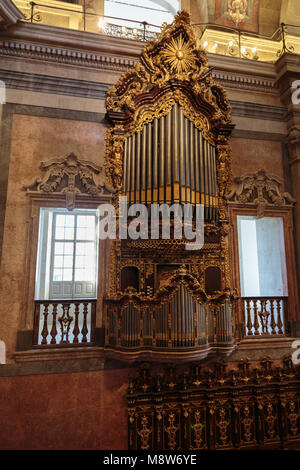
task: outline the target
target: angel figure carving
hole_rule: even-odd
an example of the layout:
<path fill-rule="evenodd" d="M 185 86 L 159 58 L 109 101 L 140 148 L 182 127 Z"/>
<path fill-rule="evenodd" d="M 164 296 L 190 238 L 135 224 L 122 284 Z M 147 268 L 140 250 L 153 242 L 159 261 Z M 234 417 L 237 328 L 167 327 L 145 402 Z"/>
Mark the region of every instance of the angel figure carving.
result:
<path fill-rule="evenodd" d="M 248 7 L 248 0 L 228 0 L 227 9 L 228 7 L 228 12 L 229 16 L 233 19 L 236 24 L 236 25 L 245 19 L 247 15 Z"/>

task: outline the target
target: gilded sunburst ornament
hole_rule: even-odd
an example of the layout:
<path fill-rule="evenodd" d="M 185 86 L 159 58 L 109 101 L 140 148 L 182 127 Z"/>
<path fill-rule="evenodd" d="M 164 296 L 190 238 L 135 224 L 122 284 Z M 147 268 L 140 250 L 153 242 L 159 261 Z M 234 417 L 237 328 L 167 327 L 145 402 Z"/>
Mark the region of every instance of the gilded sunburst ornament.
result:
<path fill-rule="evenodd" d="M 179 74 L 186 73 L 193 66 L 195 62 L 195 58 L 192 49 L 192 45 L 190 41 L 185 41 L 180 34 L 176 39 L 172 38 L 170 42 L 161 53 L 165 58 L 166 61 L 169 65 L 172 72 L 174 71 Z"/>

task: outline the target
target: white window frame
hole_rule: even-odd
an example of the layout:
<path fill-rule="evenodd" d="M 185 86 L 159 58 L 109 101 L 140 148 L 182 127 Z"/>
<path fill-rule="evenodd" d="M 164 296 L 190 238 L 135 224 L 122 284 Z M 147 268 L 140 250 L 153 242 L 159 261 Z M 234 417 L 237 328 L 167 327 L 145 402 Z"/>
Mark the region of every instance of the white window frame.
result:
<path fill-rule="evenodd" d="M 40 217 L 38 247 L 38 256 L 36 274 L 36 285 L 35 296 L 36 300 L 71 300 L 88 298 L 93 300 L 97 297 L 98 263 L 99 244 L 98 229 L 98 215 L 96 209 L 76 209 L 71 212 L 63 208 L 54 208 L 40 207 Z M 65 243 L 68 242 L 73 243 L 72 268 L 72 281 L 53 281 L 54 265 L 54 251 L 55 243 L 60 242 Z M 93 281 L 75 281 L 76 245 L 79 243 L 94 243 L 94 258 L 95 272 Z M 59 215 L 74 215 L 74 235 L 73 239 L 55 239 L 55 224 L 56 216 Z M 87 215 L 95 215 L 95 233 L 93 239 L 77 239 L 76 235 L 77 231 L 77 224 L 78 216 L 84 216 Z M 94 285 L 89 291 L 76 291 L 76 282 L 78 287 L 79 282 Z M 61 288 L 58 295 L 53 292 L 53 287 L 56 282 L 61 284 Z M 67 293 L 65 287 L 67 284 L 71 287 L 71 291 Z"/>

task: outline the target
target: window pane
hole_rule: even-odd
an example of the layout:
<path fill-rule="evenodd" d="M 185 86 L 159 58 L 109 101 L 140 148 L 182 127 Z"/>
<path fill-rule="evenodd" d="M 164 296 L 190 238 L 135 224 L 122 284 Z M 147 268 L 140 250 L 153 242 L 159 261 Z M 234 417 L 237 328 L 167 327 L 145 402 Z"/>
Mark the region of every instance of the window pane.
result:
<path fill-rule="evenodd" d="M 94 262 L 95 252 L 95 247 L 94 243 L 85 243 L 85 252 L 86 256 L 90 258 L 90 262 Z"/>
<path fill-rule="evenodd" d="M 67 242 L 66 243 L 60 242 L 55 242 L 55 252 L 54 250 L 55 255 L 73 255 L 73 243 Z"/>
<path fill-rule="evenodd" d="M 74 216 L 72 215 L 68 215 L 67 214 L 65 223 L 66 227 L 74 227 Z"/>
<path fill-rule="evenodd" d="M 84 256 L 76 256 L 75 268 L 77 269 L 78 268 L 84 268 L 85 266 L 86 261 L 86 257 Z"/>
<path fill-rule="evenodd" d="M 84 269 L 80 268 L 75 270 L 75 281 L 79 282 L 94 282 L 95 280 L 95 273 L 93 268 L 92 267 L 88 267 L 90 268 Z"/>
<path fill-rule="evenodd" d="M 89 265 L 85 270 L 85 281 L 93 281 L 94 283 L 95 277 L 95 269 L 94 265 Z"/>
<path fill-rule="evenodd" d="M 62 268 L 63 266 L 63 256 L 62 256 L 59 255 L 54 257 L 54 267 L 57 268 Z"/>
<path fill-rule="evenodd" d="M 76 269 L 75 272 L 75 281 L 83 281 L 87 280 L 85 278 L 85 269 Z"/>
<path fill-rule="evenodd" d="M 94 243 L 88 242 L 84 242 L 86 243 L 77 243 L 76 246 L 76 259 L 78 255 L 79 256 L 86 256 L 87 258 L 87 264 L 93 263 L 94 261 L 95 251 L 95 247 Z"/>
<path fill-rule="evenodd" d="M 93 216 L 87 216 L 86 219 L 86 225 L 89 229 L 94 230 L 95 226 L 95 217 Z"/>
<path fill-rule="evenodd" d="M 60 255 L 62 255 L 64 252 L 64 246 L 65 244 L 60 242 L 56 242 L 55 245 L 55 254 Z"/>
<path fill-rule="evenodd" d="M 76 246 L 76 255 L 85 255 L 86 253 L 86 247 L 87 243 L 77 243 Z"/>
<path fill-rule="evenodd" d="M 65 226 L 65 215 L 58 214 L 57 216 L 56 214 L 56 226 L 63 227 Z"/>
<path fill-rule="evenodd" d="M 82 228 L 78 227 L 77 229 L 77 233 L 76 238 L 81 240 L 85 240 L 86 238 L 86 228 Z"/>
<path fill-rule="evenodd" d="M 53 274 L 53 281 L 62 281 L 62 269 L 54 269 Z"/>
<path fill-rule="evenodd" d="M 64 268 L 73 268 L 73 256 L 65 256 L 64 258 L 64 262 L 63 264 Z"/>
<path fill-rule="evenodd" d="M 87 296 L 87 286 L 84 284 L 95 286 L 97 260 L 95 259 L 96 253 L 96 234 L 97 212 L 93 211 L 76 209 L 70 213 L 61 208 L 53 209 L 46 208 L 41 210 L 43 216 L 40 218 L 42 225 L 39 239 L 37 277 L 36 286 L 37 298 L 72 298 L 82 294 Z M 75 275 L 78 281 L 75 286 Z M 79 243 L 74 241 L 80 239 Z"/>
<path fill-rule="evenodd" d="M 61 227 L 56 227 L 55 234 L 55 238 L 58 239 L 64 239 L 65 237 L 65 229 Z"/>
<path fill-rule="evenodd" d="M 77 219 L 77 227 L 86 227 L 86 216 L 78 216 Z"/>
<path fill-rule="evenodd" d="M 283 296 L 287 295 L 287 282 L 284 241 L 283 226 L 283 222 L 281 218 L 277 217 L 268 217 L 260 218 L 248 216 L 238 216 L 239 256 L 240 264 L 241 292 L 243 297 L 261 297 Z"/>
<path fill-rule="evenodd" d="M 73 255 L 73 245 L 75 244 L 68 242 L 66 243 L 64 243 L 64 254 L 67 255 Z"/>
<path fill-rule="evenodd" d="M 63 238 L 68 239 L 73 239 L 74 237 L 74 228 L 65 228 L 65 237 Z"/>
<path fill-rule="evenodd" d="M 64 269 L 63 272 L 63 281 L 72 281 L 72 269 Z"/>
<path fill-rule="evenodd" d="M 87 228 L 78 227 L 77 230 L 77 234 L 76 236 L 77 240 L 94 240 L 95 238 L 95 228 L 93 227 L 85 227 Z"/>

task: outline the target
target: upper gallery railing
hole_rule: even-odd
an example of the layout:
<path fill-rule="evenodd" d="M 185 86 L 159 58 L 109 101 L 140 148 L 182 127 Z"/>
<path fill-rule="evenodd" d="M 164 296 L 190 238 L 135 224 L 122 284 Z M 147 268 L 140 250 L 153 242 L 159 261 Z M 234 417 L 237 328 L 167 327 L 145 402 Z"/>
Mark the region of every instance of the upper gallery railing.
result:
<path fill-rule="evenodd" d="M 35 301 L 34 319 L 34 347 L 68 347 L 88 345 L 93 345 L 94 341 L 96 313 L 96 299 L 79 299 L 77 300 L 39 300 Z"/>
<path fill-rule="evenodd" d="M 41 0 L 37 2 L 25 0 L 14 0 L 17 7 L 26 15 L 25 22 L 48 24 L 59 27 L 103 34 L 109 36 L 142 41 L 147 41 L 156 38 L 156 34 L 160 32 L 161 27 L 145 21 L 141 22 L 129 19 L 105 16 L 90 12 L 84 5 L 53 0 Z M 300 26 L 281 24 L 271 37 L 263 36 L 233 28 L 212 24 L 193 24 L 198 37 L 199 45 L 211 53 L 259 61 L 274 62 L 284 53 L 300 53 Z"/>
<path fill-rule="evenodd" d="M 253 337 L 275 335 L 285 335 L 288 329 L 286 324 L 288 316 L 288 297 L 243 297 L 244 308 L 245 332 L 247 337 Z"/>

